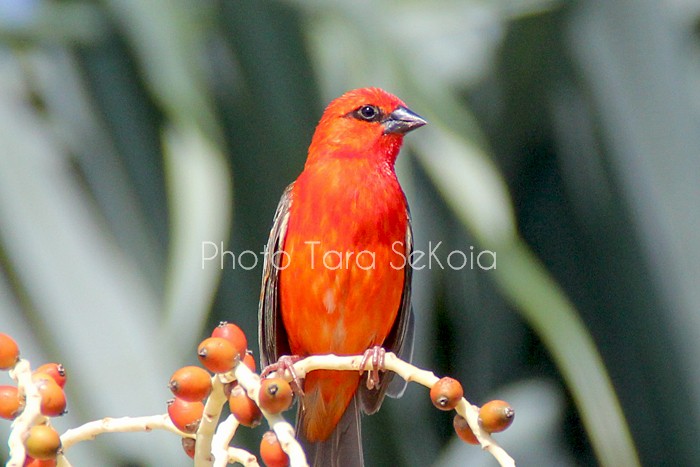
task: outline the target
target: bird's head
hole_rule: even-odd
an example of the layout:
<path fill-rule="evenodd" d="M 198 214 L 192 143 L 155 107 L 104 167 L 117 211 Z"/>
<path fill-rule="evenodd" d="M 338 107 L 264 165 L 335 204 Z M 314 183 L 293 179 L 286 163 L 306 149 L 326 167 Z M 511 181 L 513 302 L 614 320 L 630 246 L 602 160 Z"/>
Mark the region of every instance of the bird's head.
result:
<path fill-rule="evenodd" d="M 424 119 L 407 108 L 399 98 L 378 88 L 362 88 L 348 92 L 331 102 L 326 109 L 315 131 L 309 151 L 308 164 L 313 161 L 330 157 L 335 158 L 374 158 L 380 161 L 386 161 L 393 165 L 401 145 L 404 134 L 427 123 Z"/>

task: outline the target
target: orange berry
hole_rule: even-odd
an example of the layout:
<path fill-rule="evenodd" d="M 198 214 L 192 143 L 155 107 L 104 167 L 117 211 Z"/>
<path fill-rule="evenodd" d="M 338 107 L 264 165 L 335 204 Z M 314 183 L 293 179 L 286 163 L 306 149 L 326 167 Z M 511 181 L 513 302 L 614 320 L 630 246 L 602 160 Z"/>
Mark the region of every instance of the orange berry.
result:
<path fill-rule="evenodd" d="M 27 455 L 35 459 L 44 460 L 55 459 L 61 448 L 60 436 L 55 429 L 47 425 L 36 425 L 31 427 L 25 440 L 25 444 Z"/>
<path fill-rule="evenodd" d="M 256 370 L 256 364 L 252 352 L 248 351 L 247 350 L 246 354 L 243 359 L 243 363 L 253 372 L 257 371 Z"/>
<path fill-rule="evenodd" d="M 479 411 L 479 423 L 484 430 L 490 433 L 495 433 L 503 431 L 511 425 L 514 419 L 515 411 L 507 402 L 500 400 L 492 400 L 483 405 Z"/>
<path fill-rule="evenodd" d="M 203 366 L 213 373 L 224 373 L 233 369 L 236 363 L 238 355 L 236 350 L 228 340 L 220 337 L 211 337 L 202 341 L 198 348 L 198 352 L 199 359 Z"/>
<path fill-rule="evenodd" d="M 205 370 L 196 366 L 186 366 L 177 370 L 172 376 L 169 383 L 169 388 L 175 396 L 190 402 L 201 401 L 207 397 L 210 393 L 212 388 L 211 375 Z"/>
<path fill-rule="evenodd" d="M 176 427 L 182 431 L 188 433 L 193 433 L 197 431 L 204 411 L 204 405 L 201 401 L 193 402 L 189 402 L 183 399 L 177 397 L 168 401 L 168 413 L 171 420 Z"/>
<path fill-rule="evenodd" d="M 292 405 L 293 393 L 291 387 L 287 381 L 281 378 L 276 377 L 262 380 L 258 397 L 259 404 L 262 409 L 274 414 L 287 410 Z"/>
<path fill-rule="evenodd" d="M 456 433 L 460 439 L 469 444 L 478 445 L 479 442 L 465 418 L 458 414 L 456 414 L 453 420 L 453 426 Z"/>
<path fill-rule="evenodd" d="M 243 359 L 246 353 L 247 347 L 247 339 L 243 331 L 236 325 L 222 320 L 212 333 L 212 337 L 219 337 L 228 340 L 233 346 L 240 359 Z"/>
<path fill-rule="evenodd" d="M 3 418 L 11 420 L 21 413 L 24 406 L 24 402 L 22 397 L 20 397 L 18 388 L 14 386 L 0 386 L 0 418 Z"/>
<path fill-rule="evenodd" d="M 66 380 L 66 373 L 65 369 L 62 364 L 56 363 L 46 363 L 35 370 L 35 373 L 45 373 L 52 377 L 61 388 L 64 388 Z"/>
<path fill-rule="evenodd" d="M 443 377 L 430 389 L 430 396 L 434 406 L 441 410 L 448 411 L 454 409 L 463 396 L 463 390 L 461 384 L 457 381 L 448 377 Z"/>
<path fill-rule="evenodd" d="M 184 451 L 190 458 L 194 459 L 195 454 L 195 450 L 196 440 L 193 438 L 185 438 L 183 437 L 181 441 L 182 443 L 182 447 Z"/>
<path fill-rule="evenodd" d="M 274 431 L 267 431 L 262 437 L 260 445 L 260 455 L 262 460 L 267 467 L 288 467 L 290 462 L 288 455 L 283 450 Z"/>
<path fill-rule="evenodd" d="M 43 460 L 35 459 L 29 456 L 27 456 L 23 465 L 23 467 L 57 467 L 57 460 L 53 459 Z"/>
<path fill-rule="evenodd" d="M 231 412 L 242 425 L 252 428 L 260 424 L 262 418 L 262 414 L 258 406 L 247 395 L 245 390 L 240 385 L 236 384 L 232 387 L 229 399 L 229 407 Z"/>
<path fill-rule="evenodd" d="M 38 390 L 41 397 L 41 413 L 46 416 L 53 417 L 63 415 L 66 411 L 66 407 L 67 403 L 65 394 L 63 390 L 59 385 L 49 374 L 43 373 L 33 373 L 32 379 Z"/>
<path fill-rule="evenodd" d="M 4 333 L 0 333 L 0 370 L 8 370 L 13 368 L 19 359 L 19 347 L 12 337 Z"/>

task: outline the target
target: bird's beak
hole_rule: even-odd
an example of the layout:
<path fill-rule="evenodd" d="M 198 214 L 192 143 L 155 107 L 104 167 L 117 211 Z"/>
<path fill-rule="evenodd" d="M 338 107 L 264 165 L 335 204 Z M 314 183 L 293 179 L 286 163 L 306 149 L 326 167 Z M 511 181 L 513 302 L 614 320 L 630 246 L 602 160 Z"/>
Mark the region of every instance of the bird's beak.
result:
<path fill-rule="evenodd" d="M 383 122 L 384 134 L 404 134 L 414 129 L 424 126 L 427 122 L 427 121 L 406 107 L 398 106 Z"/>

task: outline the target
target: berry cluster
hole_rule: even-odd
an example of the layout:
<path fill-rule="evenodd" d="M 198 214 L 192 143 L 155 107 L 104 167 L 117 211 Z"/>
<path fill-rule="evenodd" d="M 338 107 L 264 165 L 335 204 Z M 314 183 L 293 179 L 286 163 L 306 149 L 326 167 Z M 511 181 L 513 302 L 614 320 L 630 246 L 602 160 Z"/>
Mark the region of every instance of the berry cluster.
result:
<path fill-rule="evenodd" d="M 56 458 L 61 452 L 61 440 L 57 431 L 51 426 L 50 418 L 63 415 L 66 411 L 66 397 L 63 389 L 66 382 L 66 372 L 61 364 L 53 363 L 48 363 L 41 366 L 32 372 L 29 384 L 7 385 L 0 386 L 0 418 L 14 420 L 27 410 L 27 400 L 31 397 L 38 402 L 35 415 L 27 413 L 27 418 L 31 422 L 26 431 L 22 435 L 21 439 L 25 452 L 24 466 L 39 467 L 55 467 L 57 463 Z M 19 347 L 12 337 L 5 334 L 0 333 L 0 370 L 9 370 L 13 372 L 20 361 Z"/>
<path fill-rule="evenodd" d="M 0 386 L 0 418 L 14 420 L 9 442 L 12 457 L 8 465 L 37 467 L 54 467 L 65 460 L 63 452 L 77 442 L 92 439 L 99 433 L 164 429 L 180 435 L 184 452 L 195 460 L 195 465 L 226 465 L 232 462 L 258 466 L 257 459 L 247 451 L 229 446 L 238 426 L 255 427 L 265 418 L 272 429 L 261 436 L 260 457 L 267 467 L 287 467 L 292 459 L 294 464 L 304 464 L 304 454 L 294 437 L 293 429 L 280 414 L 292 406 L 294 394 L 285 370 L 261 378 L 256 372 L 256 365 L 245 334 L 234 324 L 222 322 L 198 346 L 197 353 L 201 366 L 185 366 L 172 373 L 168 386 L 174 397 L 167 402 L 167 414 L 152 416 L 116 419 L 105 418 L 68 431 L 61 437 L 51 425 L 51 418 L 65 414 L 66 398 L 63 389 L 66 382 L 66 372 L 61 364 L 47 363 L 32 371 L 27 361 L 20 358 L 18 345 L 10 336 L 0 333 L 0 370 L 9 370 L 17 385 Z M 512 459 L 491 439 L 490 434 L 506 430 L 514 420 L 514 409 L 504 401 L 492 400 L 481 407 L 471 406 L 464 398 L 461 383 L 451 378 L 437 379 L 433 374 L 402 361 L 392 354 L 385 354 L 386 370 L 393 371 L 407 381 L 413 381 L 430 388 L 430 398 L 437 408 L 444 411 L 457 410 L 453 424 L 458 437 L 470 444 L 481 444 L 503 465 L 512 465 Z M 365 370 L 366 360 L 360 356 L 340 357 L 329 355 L 311 357 L 293 362 L 295 372 L 302 378 L 309 371 L 320 368 L 350 371 Z M 226 420 L 219 422 L 223 407 L 227 404 L 231 414 Z"/>
<path fill-rule="evenodd" d="M 263 417 L 263 411 L 268 414 L 277 414 L 289 409 L 293 401 L 293 393 L 290 385 L 285 379 L 274 377 L 263 379 L 260 383 L 256 401 L 250 397 L 246 389 L 242 387 L 236 379 L 235 369 L 241 363 L 254 374 L 256 370 L 254 357 L 248 349 L 246 336 L 238 326 L 222 321 L 214 330 L 211 335 L 199 344 L 197 354 L 203 367 L 193 366 L 182 367 L 173 373 L 168 386 L 175 397 L 168 401 L 168 414 L 173 424 L 185 434 L 195 434 L 200 428 L 207 398 L 218 388 L 224 395 L 232 415 L 238 424 L 252 428 L 260 424 Z M 289 459 L 273 431 L 268 431 L 263 436 L 260 445 L 260 456 L 267 467 L 284 467 L 289 465 Z M 194 438 L 183 437 L 182 442 L 183 449 L 192 458 L 196 457 L 197 445 Z"/>
<path fill-rule="evenodd" d="M 512 423 L 516 412 L 507 402 L 500 400 L 492 400 L 483 405 L 479 410 L 478 422 L 481 429 L 490 434 L 505 431 Z M 430 397 L 435 407 L 441 410 L 448 411 L 455 409 L 464 396 L 463 389 L 459 382 L 449 377 L 443 377 L 433 385 L 430 391 Z M 456 414 L 453 421 L 453 426 L 460 439 L 470 444 L 479 445 L 479 441 L 465 418 L 461 414 Z"/>

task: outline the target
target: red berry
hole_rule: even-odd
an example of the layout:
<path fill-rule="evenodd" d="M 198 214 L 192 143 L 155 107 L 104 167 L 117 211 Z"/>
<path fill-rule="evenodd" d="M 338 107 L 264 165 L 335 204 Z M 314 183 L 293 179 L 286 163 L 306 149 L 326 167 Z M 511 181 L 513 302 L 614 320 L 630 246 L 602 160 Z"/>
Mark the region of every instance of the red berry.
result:
<path fill-rule="evenodd" d="M 66 381 L 66 373 L 65 369 L 62 364 L 56 363 L 46 363 L 35 370 L 35 373 L 45 373 L 52 377 L 61 388 L 64 388 Z"/>
<path fill-rule="evenodd" d="M 196 440 L 193 438 L 184 438 L 183 436 L 182 441 L 182 447 L 184 451 L 190 458 L 194 459 L 195 453 Z"/>
<path fill-rule="evenodd" d="M 226 339 L 219 337 L 211 337 L 202 341 L 198 348 L 198 353 L 199 359 L 203 366 L 213 373 L 224 373 L 233 369 L 236 363 L 238 355 L 232 344 Z"/>
<path fill-rule="evenodd" d="M 47 425 L 36 425 L 31 427 L 25 440 L 25 444 L 27 455 L 35 459 L 44 460 L 55 459 L 61 448 L 61 444 L 60 437 L 55 429 Z"/>
<path fill-rule="evenodd" d="M 262 380 L 258 397 L 259 404 L 262 409 L 270 413 L 276 414 L 286 410 L 291 406 L 293 398 L 293 393 L 291 387 L 287 381 L 281 378 L 276 377 Z"/>
<path fill-rule="evenodd" d="M 210 393 L 212 388 L 211 375 L 205 370 L 196 366 L 188 366 L 178 369 L 172 376 L 169 383 L 169 388 L 176 397 L 192 402 L 197 401 L 201 401 L 207 397 Z"/>
<path fill-rule="evenodd" d="M 189 402 L 177 397 L 168 401 L 168 413 L 171 420 L 176 427 L 182 431 L 188 433 L 196 433 L 204 411 L 204 405 L 201 401 L 197 402 Z"/>
<path fill-rule="evenodd" d="M 247 395 L 245 390 L 240 385 L 236 384 L 232 387 L 229 399 L 229 407 L 231 412 L 242 425 L 252 428 L 260 424 L 262 418 L 262 414 L 258 406 Z"/>
<path fill-rule="evenodd" d="M 67 403 L 65 394 L 63 390 L 55 380 L 49 375 L 45 373 L 33 373 L 32 379 L 38 390 L 41 397 L 41 413 L 46 416 L 53 417 L 63 415 L 66 411 L 66 407 Z"/>
<path fill-rule="evenodd" d="M 0 370 L 8 370 L 13 368 L 19 359 L 19 347 L 12 337 L 4 333 L 0 333 Z"/>
<path fill-rule="evenodd" d="M 43 460 L 35 459 L 29 456 L 27 456 L 23 465 L 23 467 L 57 467 L 57 460 L 53 459 Z"/>
<path fill-rule="evenodd" d="M 251 352 L 248 351 L 243 359 L 243 363 L 253 372 L 257 371 L 256 370 L 256 365 L 255 360 Z"/>
<path fill-rule="evenodd" d="M 264 463 L 268 467 L 288 467 L 290 462 L 288 455 L 283 450 L 277 438 L 276 434 L 272 431 L 268 431 L 262 437 L 260 445 L 260 456 Z"/>
<path fill-rule="evenodd" d="M 464 442 L 475 445 L 479 444 L 479 442 L 465 418 L 458 414 L 456 414 L 453 420 L 453 426 L 456 433 Z"/>
<path fill-rule="evenodd" d="M 234 324 L 223 321 L 212 331 L 212 337 L 220 337 L 229 341 L 233 346 L 240 359 L 244 359 L 247 348 L 247 339 L 243 331 L 239 327 Z"/>
<path fill-rule="evenodd" d="M 503 431 L 511 425 L 514 419 L 515 411 L 507 402 L 500 400 L 493 400 L 483 405 L 479 411 L 479 421 L 482 428 L 489 433 L 495 433 Z"/>
<path fill-rule="evenodd" d="M 446 411 L 454 409 L 463 396 L 463 390 L 461 384 L 457 381 L 448 377 L 444 377 L 437 382 L 430 390 L 430 396 L 432 401 L 436 408 Z"/>
<path fill-rule="evenodd" d="M 20 397 L 18 388 L 14 386 L 0 386 L 0 418 L 3 418 L 11 420 L 21 413 L 24 403 L 23 399 Z"/>

